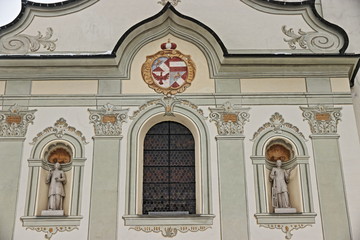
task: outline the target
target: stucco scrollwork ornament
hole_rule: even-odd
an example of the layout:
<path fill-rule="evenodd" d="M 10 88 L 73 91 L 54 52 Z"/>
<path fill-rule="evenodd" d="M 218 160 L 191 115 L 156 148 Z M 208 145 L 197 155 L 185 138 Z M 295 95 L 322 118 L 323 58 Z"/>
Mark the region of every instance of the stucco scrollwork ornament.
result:
<path fill-rule="evenodd" d="M 290 49 L 295 50 L 298 44 L 300 48 L 309 50 L 315 53 L 321 53 L 329 51 L 335 51 L 340 45 L 339 39 L 329 33 L 323 32 L 306 32 L 299 29 L 297 34 L 294 32 L 293 28 L 289 28 L 288 30 L 286 25 L 282 26 L 282 32 L 290 38 L 284 38 L 284 41 L 288 43 Z"/>
<path fill-rule="evenodd" d="M 25 110 L 16 104 L 14 104 L 6 111 L 0 111 L 0 137 L 24 137 L 27 131 L 27 128 L 30 123 L 32 123 L 35 118 L 34 113 L 38 110 Z"/>
<path fill-rule="evenodd" d="M 93 109 L 87 109 L 90 113 L 90 118 L 89 116 L 90 121 L 94 126 L 95 136 L 121 136 L 122 132 L 122 124 L 126 121 L 128 109 L 119 109 L 115 106 L 108 103 L 101 108 L 97 110 Z"/>
<path fill-rule="evenodd" d="M 175 6 L 177 6 L 180 1 L 181 3 L 181 0 L 161 0 L 156 3 L 163 5 L 161 6 L 165 6 L 168 2 L 172 5 Z"/>
<path fill-rule="evenodd" d="M 261 224 L 260 227 L 262 227 L 272 229 L 280 229 L 284 234 L 285 232 L 285 238 L 286 240 L 290 240 L 291 239 L 293 235 L 291 232 L 294 230 L 296 230 L 304 228 L 312 225 L 304 224 Z"/>
<path fill-rule="evenodd" d="M 212 227 L 210 226 L 204 226 L 193 225 L 189 226 L 138 226 L 128 228 L 131 229 L 138 231 L 142 231 L 148 233 L 152 232 L 157 233 L 161 233 L 163 237 L 170 238 L 174 237 L 176 236 L 178 232 L 184 233 L 189 232 L 193 232 L 204 231 Z"/>
<path fill-rule="evenodd" d="M 55 134 L 56 137 L 60 139 L 67 133 L 76 135 L 79 139 L 80 138 L 83 143 L 85 144 L 89 143 L 86 140 L 85 136 L 83 136 L 82 132 L 76 129 L 75 127 L 69 126 L 64 118 L 59 118 L 55 123 L 53 127 L 49 127 L 45 128 L 42 132 L 38 133 L 34 139 L 33 137 L 32 145 L 36 143 L 39 139 L 47 135 L 51 134 Z"/>
<path fill-rule="evenodd" d="M 167 95 L 159 99 L 151 100 L 140 106 L 138 110 L 134 111 L 132 116 L 128 117 L 132 120 L 136 118 L 139 114 L 149 108 L 154 106 L 159 105 L 164 107 L 164 116 L 174 116 L 173 112 L 176 105 L 181 105 L 189 108 L 195 111 L 205 119 L 207 118 L 204 115 L 203 110 L 201 109 L 196 105 L 187 100 L 180 99 L 176 97 L 173 95 Z"/>
<path fill-rule="evenodd" d="M 58 232 L 69 232 L 79 228 L 72 226 L 50 226 L 48 227 L 29 227 L 25 229 L 28 229 L 33 230 L 39 232 L 44 232 L 45 234 L 45 238 L 46 240 L 50 240 L 54 234 L 55 235 Z"/>
<path fill-rule="evenodd" d="M 281 134 L 283 129 L 285 128 L 290 129 L 298 134 L 303 138 L 305 139 L 305 138 L 302 132 L 300 132 L 298 127 L 295 126 L 290 123 L 286 122 L 285 121 L 281 114 L 280 114 L 277 112 L 275 112 L 271 117 L 269 120 L 271 120 L 270 121 L 264 124 L 255 132 L 252 139 L 251 138 L 252 141 L 263 131 L 270 128 L 273 131 L 278 134 Z"/>
<path fill-rule="evenodd" d="M 309 124 L 311 131 L 312 134 L 321 134 L 319 135 L 336 134 L 337 132 L 337 127 L 338 123 L 340 120 L 341 114 L 340 112 L 342 108 L 340 107 L 332 107 L 328 106 L 318 105 L 319 106 L 311 107 L 300 107 L 303 112 L 304 121 L 307 120 Z"/>
<path fill-rule="evenodd" d="M 17 54 L 25 54 L 33 52 L 37 52 L 42 45 L 44 49 L 50 51 L 54 51 L 56 48 L 56 43 L 57 39 L 51 39 L 53 34 L 53 29 L 50 27 L 48 27 L 44 36 L 39 30 L 37 35 L 33 36 L 25 34 L 21 34 L 11 37 L 5 38 L 0 41 L 0 53 Z"/>
<path fill-rule="evenodd" d="M 210 122 L 215 121 L 218 131 L 218 135 L 242 135 L 244 131 L 244 127 L 245 123 L 249 121 L 250 116 L 248 112 L 250 108 L 242 108 L 238 106 L 233 105 L 229 102 L 225 102 L 221 107 L 215 108 L 208 108 L 211 112 L 209 116 L 210 116 Z"/>
<path fill-rule="evenodd" d="M 146 60 L 141 69 L 143 80 L 147 83 L 150 88 L 159 93 L 163 93 L 165 95 L 172 95 L 183 92 L 190 86 L 195 76 L 195 72 L 196 70 L 194 62 L 191 59 L 190 55 L 186 55 L 175 49 L 178 45 L 169 41 L 160 45 L 162 50 L 154 54 L 146 57 Z"/>

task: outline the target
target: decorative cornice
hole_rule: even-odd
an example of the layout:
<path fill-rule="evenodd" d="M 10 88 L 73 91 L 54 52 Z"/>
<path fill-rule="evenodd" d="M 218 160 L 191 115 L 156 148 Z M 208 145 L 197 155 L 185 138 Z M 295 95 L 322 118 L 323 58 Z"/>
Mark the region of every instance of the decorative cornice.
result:
<path fill-rule="evenodd" d="M 55 134 L 56 137 L 60 139 L 66 134 L 75 135 L 80 138 L 83 143 L 85 144 L 89 143 L 86 140 L 85 136 L 83 136 L 82 132 L 76 129 L 75 127 L 69 126 L 64 118 L 61 118 L 55 122 L 54 127 L 48 127 L 41 132 L 37 134 L 38 135 L 34 138 L 33 139 L 32 145 L 36 143 L 38 140 L 44 136 L 52 134 Z"/>
<path fill-rule="evenodd" d="M 163 237 L 170 238 L 174 237 L 176 236 L 178 232 L 184 233 L 189 232 L 193 232 L 204 231 L 212 227 L 210 226 L 209 226 L 188 225 L 185 226 L 137 226 L 131 227 L 128 229 L 133 229 L 137 231 L 142 231 L 148 233 L 152 232 L 157 233 L 161 233 Z"/>
<path fill-rule="evenodd" d="M 287 36 L 291 38 L 289 39 L 284 38 L 284 41 L 288 43 L 289 47 L 295 51 L 297 43 L 302 49 L 308 49 L 312 52 L 317 53 L 322 53 L 325 51 L 335 49 L 340 45 L 339 39 L 324 32 L 305 32 L 299 29 L 297 35 L 292 28 L 286 30 L 286 25 L 282 26 L 282 32 Z"/>
<path fill-rule="evenodd" d="M 161 6 L 165 6 L 168 2 L 173 6 L 177 6 L 180 1 L 181 3 L 181 0 L 161 0 L 156 3 L 163 5 Z"/>
<path fill-rule="evenodd" d="M 204 115 L 203 110 L 201 109 L 196 105 L 187 100 L 179 99 L 172 95 L 168 95 L 170 96 L 165 96 L 159 99 L 151 100 L 140 106 L 138 110 L 134 111 L 132 116 L 128 117 L 132 120 L 136 118 L 140 113 L 153 106 L 158 105 L 163 106 L 164 108 L 164 115 L 167 116 L 174 116 L 173 110 L 176 105 L 181 105 L 185 106 L 194 110 L 199 114 L 205 119 L 207 118 Z"/>
<path fill-rule="evenodd" d="M 260 227 L 262 227 L 272 229 L 281 229 L 282 232 L 286 234 L 285 237 L 286 240 L 290 240 L 293 235 L 291 232 L 294 230 L 296 230 L 304 228 L 312 225 L 306 224 L 261 224 Z"/>
<path fill-rule="evenodd" d="M 242 107 L 232 105 L 230 102 L 225 102 L 221 107 L 215 108 L 208 108 L 211 112 L 209 116 L 210 118 L 210 122 L 215 121 L 218 130 L 218 134 L 224 136 L 243 135 L 245 122 L 249 121 L 250 116 L 248 112 L 250 108 L 240 108 Z"/>
<path fill-rule="evenodd" d="M 300 132 L 298 127 L 295 126 L 290 123 L 285 122 L 284 117 L 283 119 L 282 115 L 277 112 L 275 112 L 271 117 L 269 122 L 266 123 L 255 132 L 252 139 L 250 140 L 252 141 L 263 131 L 269 128 L 273 131 L 278 134 L 280 134 L 284 128 L 290 129 L 297 133 L 298 134 L 303 138 L 305 139 L 305 138 L 302 132 Z"/>
<path fill-rule="evenodd" d="M 34 112 L 38 111 L 36 110 L 25 110 L 21 109 L 21 107 L 16 104 L 14 104 L 6 111 L 0 111 L 0 137 L 24 137 L 27 131 L 27 126 L 28 128 L 29 123 L 33 123 L 33 120 L 35 119 Z"/>
<path fill-rule="evenodd" d="M 120 136 L 122 133 L 122 123 L 126 121 L 128 109 L 117 109 L 117 107 L 108 103 L 98 110 L 87 109 L 90 113 L 90 123 L 93 123 L 94 127 L 95 135 L 98 136 Z"/>
<path fill-rule="evenodd" d="M 48 226 L 46 227 L 27 227 L 26 229 L 34 230 L 38 232 L 44 232 L 45 234 L 45 239 L 50 240 L 52 236 L 56 234 L 58 232 L 69 232 L 79 228 L 75 226 Z"/>
<path fill-rule="evenodd" d="M 57 39 L 53 40 L 51 38 L 53 34 L 53 29 L 50 27 L 48 27 L 44 36 L 39 30 L 37 35 L 33 36 L 25 34 L 21 34 L 11 37 L 1 39 L 0 44 L 0 53 L 11 54 L 26 54 L 32 52 L 37 52 L 40 48 L 41 44 L 47 51 L 54 51 L 56 48 L 56 43 Z"/>
<path fill-rule="evenodd" d="M 326 135 L 337 134 L 337 125 L 340 120 L 341 115 L 340 110 L 343 108 L 339 107 L 334 107 L 319 105 L 314 107 L 299 107 L 303 112 L 304 121 L 307 120 L 309 124 L 310 128 L 312 134 Z"/>

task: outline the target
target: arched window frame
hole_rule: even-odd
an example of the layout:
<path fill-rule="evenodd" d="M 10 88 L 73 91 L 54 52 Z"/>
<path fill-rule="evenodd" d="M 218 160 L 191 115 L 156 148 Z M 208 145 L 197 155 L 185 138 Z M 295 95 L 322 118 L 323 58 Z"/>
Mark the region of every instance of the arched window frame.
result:
<path fill-rule="evenodd" d="M 211 225 L 213 221 L 211 193 L 211 177 L 208 130 L 202 116 L 186 107 L 179 105 L 174 108 L 173 112 L 173 116 L 164 116 L 164 108 L 160 106 L 156 106 L 147 109 L 138 116 L 135 119 L 130 126 L 128 134 L 128 151 L 126 193 L 126 199 L 125 214 L 123 217 L 126 226 L 149 225 L 181 225 L 185 224 L 189 225 L 193 224 L 198 225 Z M 142 173 L 143 151 L 143 141 L 146 134 L 151 127 L 158 123 L 165 121 L 172 121 L 181 123 L 189 129 L 194 136 L 195 144 L 196 188 L 196 215 L 181 216 L 157 217 L 156 218 L 146 215 L 142 215 Z"/>

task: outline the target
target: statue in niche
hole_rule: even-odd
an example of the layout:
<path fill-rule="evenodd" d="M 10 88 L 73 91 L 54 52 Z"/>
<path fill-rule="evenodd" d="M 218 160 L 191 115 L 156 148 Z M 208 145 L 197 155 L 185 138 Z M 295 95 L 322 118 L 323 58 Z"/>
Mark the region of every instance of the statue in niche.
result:
<path fill-rule="evenodd" d="M 61 170 L 61 166 L 60 163 L 56 162 L 54 166 L 55 168 L 54 170 L 50 170 L 50 171 L 47 176 L 46 183 L 49 184 L 48 199 L 48 210 L 42 212 L 42 215 L 64 215 L 63 206 L 63 201 L 65 197 L 65 192 L 64 185 L 66 182 L 66 177 L 64 171 Z"/>
<path fill-rule="evenodd" d="M 282 165 L 282 160 L 284 160 L 284 157 L 279 157 L 281 158 L 276 161 L 276 167 L 273 167 L 270 174 L 270 182 L 272 182 L 272 205 L 275 209 L 275 213 L 292 213 L 296 212 L 296 208 L 291 208 L 288 191 L 288 188 L 287 183 L 289 182 L 290 174 L 293 169 L 293 168 L 286 170 L 281 167 Z"/>

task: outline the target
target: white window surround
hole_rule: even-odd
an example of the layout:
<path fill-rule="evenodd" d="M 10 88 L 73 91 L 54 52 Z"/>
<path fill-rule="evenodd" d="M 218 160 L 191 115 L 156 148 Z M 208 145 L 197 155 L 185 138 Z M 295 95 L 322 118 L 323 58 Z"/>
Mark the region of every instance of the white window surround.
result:
<path fill-rule="evenodd" d="M 210 161 L 208 151 L 208 134 L 206 125 L 199 115 L 191 111 L 184 107 L 176 107 L 174 110 L 174 116 L 164 116 L 163 107 L 155 106 L 134 120 L 129 129 L 128 138 L 129 145 L 128 150 L 127 182 L 126 213 L 123 217 L 126 226 L 132 226 L 191 225 L 211 225 L 214 217 L 212 213 L 210 184 Z M 142 215 L 142 184 L 143 152 L 143 142 L 146 134 L 151 127 L 158 123 L 165 121 L 174 121 L 182 124 L 190 130 L 194 137 L 195 143 L 196 189 L 196 214 L 175 216 L 175 215 L 165 215 L 156 216 Z"/>

